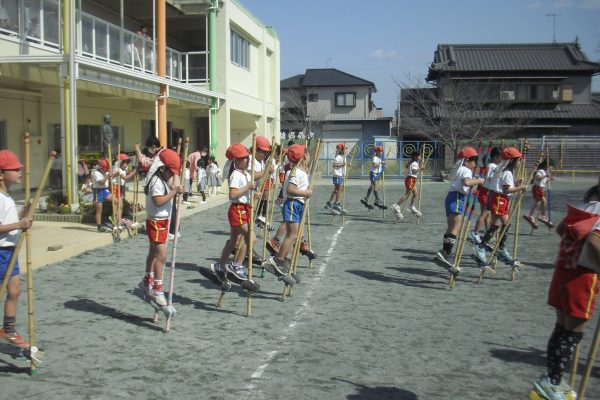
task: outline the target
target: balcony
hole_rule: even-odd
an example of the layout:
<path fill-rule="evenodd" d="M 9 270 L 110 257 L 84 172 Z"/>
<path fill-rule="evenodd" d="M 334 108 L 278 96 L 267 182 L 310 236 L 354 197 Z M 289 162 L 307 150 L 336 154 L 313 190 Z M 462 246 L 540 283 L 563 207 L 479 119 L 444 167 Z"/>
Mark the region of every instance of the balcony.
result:
<path fill-rule="evenodd" d="M 125 29 L 87 13 L 80 12 L 78 21 L 76 50 L 79 55 L 104 63 L 121 66 L 138 72 L 156 75 L 155 44 L 151 38 Z M 24 4 L 15 0 L 3 0 L 0 4 L 0 37 L 17 42 L 25 41 L 35 46 L 56 51 L 62 51 L 62 35 L 60 22 L 61 0 L 31 0 Z M 189 84 L 208 82 L 207 68 L 208 62 L 208 51 L 183 52 L 167 47 L 166 52 L 166 77 L 177 82 Z"/>

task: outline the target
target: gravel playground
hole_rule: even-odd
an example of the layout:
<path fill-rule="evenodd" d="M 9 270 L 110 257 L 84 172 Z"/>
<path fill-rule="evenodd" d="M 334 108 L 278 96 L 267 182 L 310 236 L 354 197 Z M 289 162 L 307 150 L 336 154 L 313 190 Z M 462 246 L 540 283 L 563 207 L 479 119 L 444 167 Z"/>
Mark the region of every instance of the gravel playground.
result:
<path fill-rule="evenodd" d="M 398 225 L 390 209 L 383 219 L 381 210 L 368 211 L 358 202 L 367 189 L 368 181 L 349 181 L 346 206 L 350 212 L 343 227 L 339 216 L 333 222 L 322 206 L 332 190 L 328 179 L 316 187 L 311 210 L 313 249 L 320 255 L 309 270 L 307 258 L 300 259 L 299 270 L 302 280 L 284 302 L 279 301 L 283 285 L 270 275 L 257 279 L 262 290 L 254 295 L 252 319 L 246 318 L 246 295 L 235 286 L 226 296 L 224 308 L 214 308 L 220 292 L 198 272 L 199 266 L 207 266 L 217 258 L 228 235 L 225 204 L 182 220 L 182 236 L 178 244 L 174 304 L 178 311 L 169 333 L 163 333 L 164 317 L 157 325 L 152 323 L 153 308 L 130 293 L 143 274 L 147 243 L 144 234 L 35 271 L 37 342 L 47 353 L 37 377 L 27 376 L 26 363 L 0 354 L 0 399 L 349 399 L 421 399 L 526 399 L 535 378 L 545 370 L 545 346 L 554 322 L 553 310 L 544 303 L 559 239 L 543 226 L 529 237 L 529 226 L 520 225 L 525 235 L 519 237 L 519 259 L 526 264 L 515 283 L 510 281 L 510 268 L 499 265 L 497 275 L 486 275 L 483 285 L 474 283 L 479 270 L 470 259 L 470 245 L 465 245 L 464 270 L 452 291 L 448 290 L 448 273 L 431 260 L 440 247 L 445 226 L 443 204 L 447 183 L 425 182 L 422 203 L 423 216 L 418 226 L 410 214 Z M 578 201 L 592 180 L 573 183 L 565 179 L 552 184 L 553 221 L 560 222 L 567 201 Z M 600 365 L 596 363 L 586 398 L 600 399 Z M 598 318 L 596 311 L 583 339 L 582 372 Z M 401 181 L 387 182 L 387 204 L 391 204 L 405 191 Z M 24 284 L 18 319 L 20 332 L 27 334 L 26 295 Z"/>

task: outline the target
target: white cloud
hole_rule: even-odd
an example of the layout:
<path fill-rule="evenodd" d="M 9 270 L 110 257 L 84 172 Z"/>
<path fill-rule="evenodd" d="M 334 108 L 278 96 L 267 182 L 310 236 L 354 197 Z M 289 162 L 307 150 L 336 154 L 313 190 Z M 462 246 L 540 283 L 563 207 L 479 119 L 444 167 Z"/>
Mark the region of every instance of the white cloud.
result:
<path fill-rule="evenodd" d="M 580 3 L 580 8 L 589 9 L 600 9 L 600 0 L 583 0 L 581 4 Z"/>
<path fill-rule="evenodd" d="M 391 50 L 377 49 L 375 50 L 369 54 L 369 58 L 378 59 L 382 60 L 383 59 L 393 59 L 398 57 L 398 52 L 395 50 Z"/>

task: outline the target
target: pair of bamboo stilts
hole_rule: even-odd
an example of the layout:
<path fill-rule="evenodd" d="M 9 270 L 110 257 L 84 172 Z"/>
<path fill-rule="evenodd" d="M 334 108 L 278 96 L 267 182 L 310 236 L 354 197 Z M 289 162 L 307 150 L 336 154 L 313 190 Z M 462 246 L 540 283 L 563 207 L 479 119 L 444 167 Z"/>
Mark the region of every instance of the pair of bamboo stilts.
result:
<path fill-rule="evenodd" d="M 304 226 L 308 216 L 309 216 L 310 204 L 310 197 L 305 199 L 304 209 L 300 221 L 298 232 L 293 250 L 288 276 L 296 273 L 298 259 L 302 238 L 304 231 Z M 310 173 L 310 177 L 308 189 L 312 189 L 314 182 L 315 173 L 318 168 L 318 157 L 321 145 L 321 140 L 320 137 L 317 141 L 316 148 L 312 159 L 312 163 Z M 292 287 L 286 284 L 283 289 L 281 300 L 284 300 L 287 296 L 291 295 Z M 310 224 L 308 227 L 308 232 L 310 235 Z"/>
<path fill-rule="evenodd" d="M 346 191 L 346 185 L 348 172 L 351 167 L 353 161 L 356 154 L 353 150 L 349 153 L 351 154 L 350 161 L 344 168 L 343 181 L 340 195 L 341 199 L 342 209 L 345 209 Z M 346 142 L 344 142 L 344 163 L 346 160 Z M 345 223 L 345 214 L 341 212 L 342 221 L 342 225 L 346 224 Z M 330 222 L 332 226 L 336 215 L 332 214 Z"/>
<path fill-rule="evenodd" d="M 580 400 L 584 400 L 592 370 L 596 357 L 598 349 L 600 346 L 600 317 L 599 315 L 592 343 L 589 351 L 587 360 L 584 371 L 577 393 L 577 398 Z M 569 383 L 572 388 L 574 388 L 576 384 L 577 370 L 579 359 L 581 342 L 576 348 L 575 354 L 572 361 L 570 380 Z"/>
<path fill-rule="evenodd" d="M 31 262 L 31 237 L 29 228 L 24 234 L 20 234 L 8 264 L 4 278 L 0 287 L 0 299 L 4 297 L 4 293 L 6 290 L 19 253 L 24 241 L 26 242 L 27 295 L 28 303 L 28 325 L 29 341 L 30 347 L 34 347 L 36 341 L 35 332 L 34 309 L 33 286 L 33 272 Z M 42 193 L 46 185 L 52 164 L 56 156 L 56 152 L 51 153 L 39 182 L 33 201 L 30 201 L 30 153 L 29 149 L 30 145 L 30 136 L 28 132 L 25 135 L 25 205 L 28 209 L 25 218 L 32 221 L 35 207 L 38 203 Z M 37 372 L 37 364 L 32 360 L 30 368 L 30 374 L 34 376 Z"/>

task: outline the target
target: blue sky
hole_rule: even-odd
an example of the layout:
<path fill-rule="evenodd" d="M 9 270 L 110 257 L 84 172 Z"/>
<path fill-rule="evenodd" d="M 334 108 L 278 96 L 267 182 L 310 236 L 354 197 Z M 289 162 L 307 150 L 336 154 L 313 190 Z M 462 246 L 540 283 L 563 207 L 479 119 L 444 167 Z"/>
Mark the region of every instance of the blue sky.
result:
<path fill-rule="evenodd" d="M 571 42 L 578 36 L 583 50 L 591 60 L 600 61 L 600 0 L 369 0 L 239 0 L 260 20 L 276 29 L 281 43 L 281 79 L 303 73 L 309 68 L 333 67 L 374 82 L 378 90 L 374 97 L 376 107 L 382 107 L 386 116 L 393 116 L 396 107 L 397 87 L 393 80 L 406 80 L 406 76 L 417 78 L 425 76 L 438 43 L 529 43 L 552 42 L 552 18 L 545 14 L 556 13 L 556 42 Z M 600 91 L 600 80 L 597 76 L 594 80 L 594 91 Z"/>

